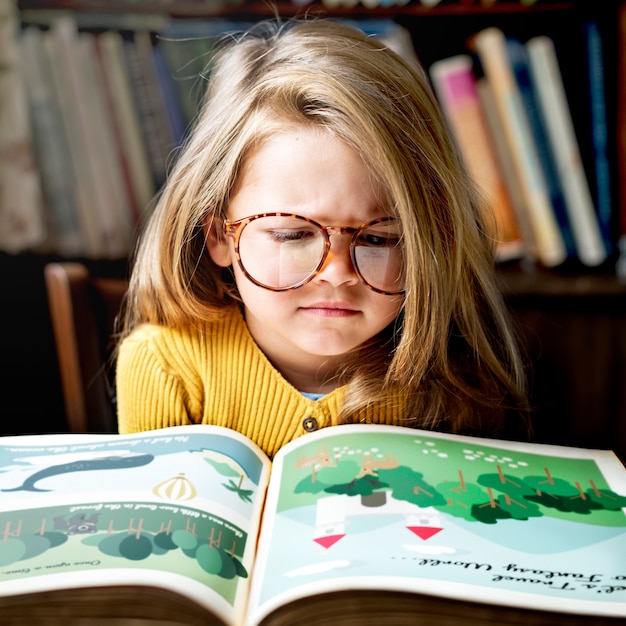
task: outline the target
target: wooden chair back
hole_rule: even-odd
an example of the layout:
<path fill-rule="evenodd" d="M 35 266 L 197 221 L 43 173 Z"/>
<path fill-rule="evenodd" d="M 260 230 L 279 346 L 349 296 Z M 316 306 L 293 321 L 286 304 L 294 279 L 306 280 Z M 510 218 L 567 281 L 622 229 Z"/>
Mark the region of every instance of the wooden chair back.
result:
<path fill-rule="evenodd" d="M 86 265 L 76 262 L 53 262 L 45 266 L 44 275 L 61 382 L 64 404 L 69 432 L 87 433 L 92 432 L 117 432 L 117 422 L 114 398 L 114 374 L 108 364 L 110 353 L 114 321 L 120 309 L 123 297 L 127 289 L 127 281 L 123 279 L 93 277 Z"/>

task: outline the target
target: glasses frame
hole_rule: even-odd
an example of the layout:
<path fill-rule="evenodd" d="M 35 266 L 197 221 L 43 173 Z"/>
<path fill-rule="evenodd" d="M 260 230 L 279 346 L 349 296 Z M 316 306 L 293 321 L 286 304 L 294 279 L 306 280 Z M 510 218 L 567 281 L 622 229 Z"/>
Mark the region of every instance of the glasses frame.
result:
<path fill-rule="evenodd" d="M 237 220 L 222 220 L 224 234 L 233 240 L 236 259 L 239 267 L 246 278 L 259 287 L 275 292 L 283 292 L 293 290 L 308 284 L 318 275 L 325 263 L 331 248 L 331 234 L 351 235 L 350 250 L 350 255 L 352 266 L 361 283 L 373 291 L 385 295 L 402 295 L 406 290 L 396 291 L 385 291 L 370 285 L 361 274 L 356 261 L 356 246 L 357 236 L 365 229 L 376 224 L 393 221 L 398 222 L 397 218 L 388 216 L 377 218 L 364 223 L 358 227 L 334 226 L 324 226 L 310 218 L 296 214 L 283 212 L 271 212 L 251 215 Z M 251 222 L 262 217 L 285 217 L 294 218 L 312 224 L 322 231 L 324 239 L 324 249 L 319 263 L 309 276 L 292 286 L 288 287 L 272 287 L 264 284 L 255 279 L 245 268 L 241 259 L 239 243 L 243 229 Z"/>

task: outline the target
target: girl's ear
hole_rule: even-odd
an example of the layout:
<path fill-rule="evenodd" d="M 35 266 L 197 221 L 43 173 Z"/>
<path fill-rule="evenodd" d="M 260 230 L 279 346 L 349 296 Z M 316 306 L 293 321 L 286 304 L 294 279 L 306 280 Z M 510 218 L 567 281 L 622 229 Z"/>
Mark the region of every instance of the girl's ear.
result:
<path fill-rule="evenodd" d="M 207 248 L 212 259 L 218 266 L 225 267 L 232 265 L 231 250 L 228 239 L 221 231 L 219 220 L 212 215 L 209 215 L 204 218 L 203 225 L 204 232 Z"/>

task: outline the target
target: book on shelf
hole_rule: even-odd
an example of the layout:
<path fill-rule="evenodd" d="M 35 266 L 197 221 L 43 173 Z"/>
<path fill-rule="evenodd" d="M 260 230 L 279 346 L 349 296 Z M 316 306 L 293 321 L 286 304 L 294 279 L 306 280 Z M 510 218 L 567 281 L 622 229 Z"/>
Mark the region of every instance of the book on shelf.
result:
<path fill-rule="evenodd" d="M 50 75 L 53 97 L 60 115 L 60 125 L 68 150 L 66 154 L 66 165 L 68 173 L 70 174 L 77 214 L 82 234 L 82 254 L 89 259 L 104 256 L 106 252 L 100 234 L 99 222 L 93 216 L 92 191 L 89 181 L 77 117 L 74 110 L 75 105 L 70 84 L 68 65 L 64 61 L 63 53 L 56 35 L 50 30 L 41 30 L 42 45 L 48 62 L 47 67 Z M 58 157 L 64 158 L 61 152 Z"/>
<path fill-rule="evenodd" d="M 161 47 L 157 45 L 152 45 L 152 52 L 153 62 L 157 80 L 162 96 L 162 100 L 171 132 L 174 146 L 178 146 L 182 144 L 185 138 L 187 129 L 187 124 L 185 112 L 179 98 L 179 94 L 175 87 L 174 78 Z"/>
<path fill-rule="evenodd" d="M 145 40 L 151 36 L 148 32 L 136 31 L 133 36 L 124 40 L 124 55 L 141 124 L 142 137 L 146 147 L 151 171 L 155 187 L 158 191 L 165 181 L 170 151 L 173 147 L 173 139 L 169 132 L 167 119 L 158 95 L 154 69 L 151 65 L 151 42 Z"/>
<path fill-rule="evenodd" d="M 496 27 L 488 27 L 474 34 L 468 44 L 477 55 L 486 79 L 491 88 L 500 125 L 504 132 L 504 139 L 508 148 L 533 234 L 531 243 L 534 247 L 533 256 L 546 267 L 554 267 L 563 263 L 567 258 L 567 250 L 559 224 L 555 215 L 544 174 L 518 84 L 510 61 L 506 38 L 502 30 Z"/>
<path fill-rule="evenodd" d="M 167 89 L 161 81 L 154 50 L 153 34 L 143 28 L 133 32 L 133 39 L 137 53 L 139 62 L 145 83 L 144 83 L 157 123 L 157 137 L 161 145 L 161 149 L 165 157 L 166 169 L 173 150 L 178 146 L 178 142 L 181 137 L 176 136 L 176 129 L 171 121 L 165 91 Z"/>
<path fill-rule="evenodd" d="M 596 211 L 605 248 L 608 256 L 613 250 L 614 217 L 612 181 L 609 151 L 609 124 L 607 108 L 606 75 L 605 55 L 602 35 L 597 22 L 593 21 L 586 21 L 583 26 L 585 36 L 587 59 L 591 124 L 590 130 L 593 153 L 593 166 L 595 177 L 595 195 Z"/>
<path fill-rule="evenodd" d="M 89 51 L 92 56 L 92 69 L 96 73 L 95 77 L 99 84 L 98 96 L 102 99 L 101 106 L 107 120 L 107 124 L 110 135 L 107 139 L 111 143 L 112 152 L 115 158 L 118 171 L 119 182 L 123 187 L 123 192 L 127 206 L 125 218 L 131 231 L 136 224 L 140 210 L 137 202 L 136 193 L 124 137 L 122 135 L 122 129 L 115 90 L 119 87 L 112 79 L 108 59 L 101 43 L 101 37 L 102 33 L 92 34 L 88 37 L 91 50 Z"/>
<path fill-rule="evenodd" d="M 505 141 L 503 128 L 497 110 L 492 88 L 480 70 L 480 64 L 475 60 L 474 64 L 476 72 L 476 88 L 483 109 L 485 122 L 488 128 L 497 160 L 517 221 L 523 244 L 523 253 L 522 260 L 533 264 L 535 260 L 532 253 L 536 248 L 534 244 L 534 236 L 528 213 L 523 200 L 520 182 L 516 174 L 512 156 Z"/>
<path fill-rule="evenodd" d="M 125 230 L 119 220 L 119 204 L 125 201 L 119 190 L 123 185 L 117 176 L 116 164 L 112 161 L 111 148 L 109 142 L 112 132 L 106 126 L 101 99 L 94 94 L 101 89 L 94 79 L 96 75 L 93 65 L 92 49 L 88 38 L 94 35 L 79 32 L 73 15 L 66 14 L 53 21 L 48 32 L 52 40 L 50 46 L 54 55 L 55 72 L 59 81 L 59 92 L 64 101 L 62 107 L 65 111 L 67 128 L 78 183 L 82 197 L 80 202 L 82 223 L 93 233 L 93 256 L 103 258 L 122 258 L 129 253 L 129 241 Z"/>
<path fill-rule="evenodd" d="M 557 172 L 555 156 L 550 145 L 545 118 L 540 109 L 538 97 L 531 73 L 529 57 L 527 47 L 520 41 L 510 37 L 506 37 L 506 47 L 509 60 L 524 109 L 538 161 L 545 183 L 551 206 L 560 229 L 563 242 L 565 246 L 567 258 L 576 258 L 577 252 L 562 184 Z"/>
<path fill-rule="evenodd" d="M 30 26 L 23 29 L 19 37 L 21 69 L 28 97 L 36 166 L 40 178 L 45 213 L 48 217 L 49 235 L 48 247 L 62 256 L 75 257 L 86 254 L 85 242 L 79 217 L 75 193 L 75 181 L 68 144 L 54 90 L 48 56 L 44 47 L 42 30 L 36 26 Z"/>
<path fill-rule="evenodd" d="M 617 69 L 618 73 L 617 84 L 617 173 L 618 185 L 617 189 L 619 212 L 617 217 L 619 254 L 617 266 L 617 272 L 621 279 L 626 280 L 626 3 L 622 3 L 619 9 L 618 22 L 618 52 Z"/>
<path fill-rule="evenodd" d="M 1 438 L 0 452 L 0 624 L 78 624 L 127 618 L 134 625 L 153 623 L 267 626 L 282 624 L 360 624 L 373 626 L 405 624 L 486 625 L 490 624 L 547 625 L 618 624 L 626 615 L 626 469 L 612 452 L 459 436 L 407 428 L 355 424 L 324 429 L 290 442 L 271 460 L 254 444 L 237 432 L 215 426 L 185 426 L 128 435 L 34 435 Z"/>
<path fill-rule="evenodd" d="M 99 33 L 95 41 L 99 60 L 102 68 L 105 91 L 109 104 L 121 159 L 130 190 L 130 200 L 135 224 L 139 222 L 156 192 L 146 148 L 141 132 L 141 122 L 134 97 L 124 54 L 124 44 L 122 35 L 118 31 L 109 30 Z"/>
<path fill-rule="evenodd" d="M 597 266 L 606 261 L 607 253 L 594 202 L 583 163 L 554 44 L 550 37 L 543 35 L 533 37 L 526 42 L 525 47 L 527 52 L 528 66 L 537 107 L 544 124 L 549 151 L 554 160 L 556 176 L 561 187 L 569 224 L 575 245 L 576 256 L 584 265 Z"/>
<path fill-rule="evenodd" d="M 91 123 L 94 133 L 95 144 L 99 149 L 101 160 L 100 176 L 108 185 L 108 205 L 107 215 L 117 235 L 115 243 L 111 245 L 110 254 L 113 258 L 126 256 L 131 249 L 134 231 L 134 217 L 133 198 L 126 172 L 123 166 L 123 161 L 116 131 L 115 121 L 108 96 L 106 79 L 99 56 L 96 33 L 80 32 L 78 38 L 78 48 L 81 53 L 84 84 L 91 116 Z"/>
<path fill-rule="evenodd" d="M 524 246 L 514 206 L 511 200 L 492 139 L 477 86 L 472 57 L 467 54 L 461 54 L 435 61 L 429 68 L 430 78 L 443 111 L 470 174 L 485 198 L 486 224 L 491 225 L 490 234 L 495 243 L 497 258 L 503 261 L 510 260 L 522 256 Z"/>
<path fill-rule="evenodd" d="M 82 256 L 102 258 L 126 256 L 134 237 L 135 225 L 144 215 L 156 193 L 155 179 L 148 163 L 147 141 L 141 133 L 142 120 L 138 113 L 124 53 L 122 30 L 128 38 L 138 29 L 167 29 L 171 19 L 160 15 L 110 14 L 91 12 L 66 12 L 39 10 L 23 10 L 20 15 L 29 31 L 39 27 L 45 38 L 57 41 L 44 43 L 56 85 L 54 91 L 62 117 L 61 131 L 71 145 L 70 154 L 66 161 L 74 171 L 74 191 L 85 242 Z M 87 154 L 85 132 L 92 138 L 98 137 L 99 152 L 95 156 Z M 98 178 L 93 178 L 93 158 L 99 161 Z M 63 246 L 58 246 L 61 256 L 74 256 Z M 80 102 L 86 100 L 88 105 L 79 116 Z M 65 58 L 68 48 L 74 51 L 69 62 Z M 156 137 L 158 129 L 155 125 L 151 136 Z M 50 140 L 43 134 L 41 141 L 45 143 Z M 57 33 L 64 30 L 63 39 Z M 106 203 L 99 199 L 105 195 Z"/>
<path fill-rule="evenodd" d="M 41 187 L 35 164 L 32 130 L 29 114 L 28 98 L 20 67 L 18 38 L 19 22 L 15 4 L 10 0 L 0 0 L 0 213 L 0 250 L 13 254 L 37 249 L 45 243 L 48 236 Z"/>

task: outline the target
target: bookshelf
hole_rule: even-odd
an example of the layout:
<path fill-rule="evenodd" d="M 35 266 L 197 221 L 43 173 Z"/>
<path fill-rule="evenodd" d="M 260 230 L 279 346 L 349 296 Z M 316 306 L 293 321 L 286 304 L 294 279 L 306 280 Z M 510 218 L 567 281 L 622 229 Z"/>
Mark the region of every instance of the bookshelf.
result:
<path fill-rule="evenodd" d="M 619 445 L 626 455 L 626 396 L 620 381 L 626 379 L 626 285 L 615 276 L 616 251 L 603 265 L 590 269 L 572 261 L 550 271 L 533 263 L 506 262 L 500 269 L 503 291 L 527 338 L 535 368 L 534 399 L 538 409 L 538 434 L 546 439 L 577 445 Z M 91 23 L 91 29 L 98 31 L 97 21 L 131 13 L 136 16 L 135 23 L 149 25 L 164 19 L 174 21 L 195 18 L 253 21 L 278 15 L 282 17 L 305 13 L 358 20 L 393 20 L 410 32 L 417 56 L 426 67 L 439 59 L 467 51 L 468 38 L 485 27 L 496 25 L 509 36 L 525 40 L 534 35 L 549 34 L 568 61 L 562 68 L 577 131 L 589 124 L 589 105 L 579 77 L 585 58 L 582 25 L 589 19 L 599 23 L 606 51 L 618 50 L 619 35 L 617 16 L 622 0 L 589 1 L 443 0 L 432 7 L 418 0 L 372 7 L 373 2 L 333 2 L 332 9 L 320 0 L 307 2 L 243 0 L 133 2 L 85 0 L 66 1 L 20 0 L 16 7 L 31 20 L 33 12 L 68 11 Z M 41 399 L 32 400 L 28 409 L 23 408 L 23 397 L 29 393 L 33 371 L 48 372 L 54 369 L 54 350 L 48 332 L 47 310 L 40 271 L 52 254 L 0 254 L 1 291 L 5 300 L 4 326 L 22 330 L 6 332 L 9 359 L 18 364 L 7 384 L 16 391 L 14 412 L 24 416 L 20 423 L 6 432 L 35 432 L 46 427 L 45 413 L 56 425 L 64 423 L 54 378 L 43 374 L 36 380 L 46 387 Z M 605 56 L 606 111 L 609 122 L 609 153 L 612 178 L 611 191 L 616 215 L 611 225 L 615 241 L 619 233 L 617 167 L 617 84 L 618 60 L 613 52 Z M 593 171 L 593 147 L 588 132 L 578 132 L 585 169 Z M 20 337 L 37 327 L 39 350 L 30 345 L 27 351 L 39 352 L 36 363 L 26 357 Z M 124 271 L 124 260 L 91 261 L 96 271 L 104 275 Z M 19 315 L 21 310 L 29 310 L 29 316 Z M 26 276 L 21 284 L 14 276 Z"/>
<path fill-rule="evenodd" d="M 302 12 L 319 13 L 335 16 L 381 17 L 451 15 L 495 15 L 512 14 L 519 15 L 524 13 L 539 14 L 549 11 L 570 11 L 582 2 L 575 0 L 539 0 L 535 2 L 523 2 L 503 0 L 493 2 L 477 0 L 465 0 L 434 2 L 378 2 L 376 7 L 373 2 L 325 2 L 318 0 L 295 2 L 288 0 L 275 0 L 268 2 L 261 0 L 208 0 L 204 2 L 196 0 L 176 0 L 132 2 L 99 0 L 19 0 L 20 9 L 54 9 L 84 11 L 126 12 L 132 3 L 132 11 L 138 13 L 166 13 L 174 17 L 239 17 L 257 19 L 275 15 L 287 16 Z"/>
<path fill-rule="evenodd" d="M 219 29 L 240 29 L 243 24 L 278 15 L 283 18 L 305 14 L 349 19 L 369 24 L 395 22 L 406 30 L 419 60 L 427 71 L 436 61 L 476 50 L 472 42 L 480 31 L 496 25 L 508 38 L 524 42 L 537 35 L 546 35 L 552 39 L 558 54 L 575 132 L 590 193 L 594 195 L 598 215 L 606 216 L 605 227 L 610 244 L 606 260 L 600 254 L 600 267 L 581 264 L 579 251 L 570 249 L 570 257 L 563 262 L 554 254 L 556 269 L 562 275 L 585 273 L 614 274 L 618 253 L 616 243 L 621 229 L 617 207 L 618 189 L 617 162 L 617 82 L 618 61 L 613 51 L 618 48 L 617 16 L 621 1 L 607 0 L 600 8 L 588 0 L 557 1 L 553 0 L 443 0 L 439 2 L 412 0 L 399 2 L 364 0 L 235 0 L 135 2 L 21 0 L 17 3 L 25 24 L 47 25 L 53 21 L 53 16 L 68 12 L 75 16 L 77 29 L 101 35 L 103 31 L 116 29 L 126 33 L 126 39 L 134 39 L 143 30 L 155 32 L 163 56 L 167 56 L 166 39 L 178 36 L 196 38 L 219 33 Z M 601 36 L 604 59 L 604 104 L 609 140 L 603 151 L 609 169 L 607 177 L 601 176 L 590 126 L 592 111 L 586 74 L 588 60 L 584 27 L 587 22 L 594 22 Z M 160 162 L 150 164 L 160 172 L 154 175 L 154 188 L 158 188 L 163 178 L 164 163 L 172 145 L 165 136 L 158 140 L 159 132 L 166 124 L 156 123 L 143 139 L 149 160 L 156 159 Z M 141 125 L 163 114 L 163 102 L 155 104 L 152 111 L 141 107 L 146 98 L 135 94 Z M 120 185 L 109 185 L 92 195 L 97 203 L 103 195 Z M 541 240 L 546 229 L 534 224 L 534 240 Z M 86 154 L 76 160 L 83 168 L 93 155 Z M 223 25 L 203 30 L 196 25 L 219 22 Z M 601 195 L 595 182 L 607 179 L 608 183 Z M 174 92 L 183 82 L 179 73 L 174 80 Z M 120 206 L 122 198 L 118 195 L 117 201 L 109 201 L 107 205 Z M 532 251 L 533 259 L 551 257 Z M 193 23 L 188 32 L 175 27 Z M 100 246 L 101 253 L 94 256 L 106 256 L 107 246 Z M 116 237 L 128 243 L 127 232 Z M 161 80 L 164 98 L 169 87 Z M 601 208 L 600 197 L 608 197 L 609 205 L 603 203 Z M 133 87 L 141 82 L 133 73 Z M 533 213 L 526 205 L 521 211 L 528 214 Z M 145 206 L 145 192 L 139 205 Z M 55 65 L 75 65 L 67 61 Z M 170 61 L 169 74 L 172 79 L 172 65 Z M 546 169 L 542 160 L 539 169 Z M 82 98 L 72 98 L 77 104 Z M 573 225 L 574 220 L 564 217 Z"/>

